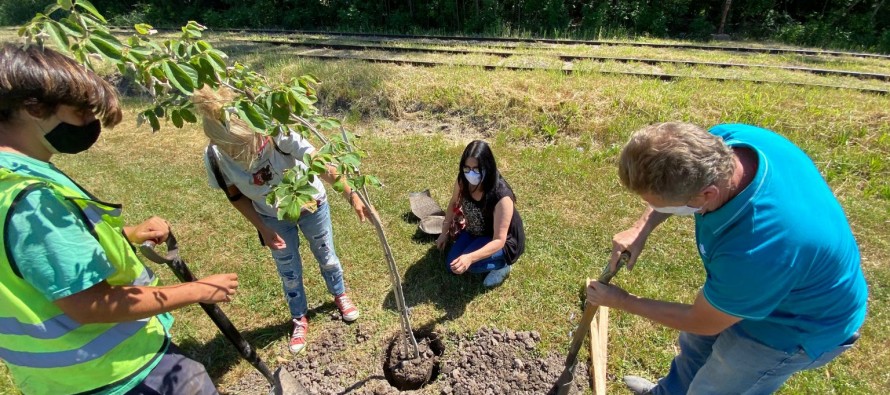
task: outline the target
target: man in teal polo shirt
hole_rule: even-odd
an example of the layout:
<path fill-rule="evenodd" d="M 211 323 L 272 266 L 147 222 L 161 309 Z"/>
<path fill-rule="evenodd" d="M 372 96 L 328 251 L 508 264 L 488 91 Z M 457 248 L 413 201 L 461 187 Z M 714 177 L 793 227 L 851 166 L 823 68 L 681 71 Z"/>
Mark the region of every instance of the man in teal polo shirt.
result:
<path fill-rule="evenodd" d="M 672 362 L 670 372 L 656 384 L 632 375 L 624 379 L 635 394 L 765 394 L 774 392 L 794 373 L 824 365 L 854 344 L 866 314 L 867 288 L 860 266 L 860 253 L 844 212 L 812 161 L 791 142 L 769 130 L 741 124 L 719 125 L 707 131 L 695 125 L 683 123 L 661 123 L 635 132 L 621 154 L 618 171 L 622 184 L 650 204 L 635 225 L 613 237 L 613 266 L 622 250 L 632 253 L 627 267 L 632 268 L 652 230 L 672 215 L 695 215 L 697 248 L 708 276 L 692 305 L 660 301 L 634 296 L 617 287 L 593 282 L 587 293 L 591 303 L 617 308 L 680 330 L 680 353 Z"/>

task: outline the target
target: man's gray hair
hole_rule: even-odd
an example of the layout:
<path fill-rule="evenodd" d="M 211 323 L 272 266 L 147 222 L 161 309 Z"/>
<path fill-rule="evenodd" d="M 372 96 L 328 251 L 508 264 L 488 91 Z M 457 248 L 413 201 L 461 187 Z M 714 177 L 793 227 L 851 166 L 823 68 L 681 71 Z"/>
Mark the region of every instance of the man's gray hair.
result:
<path fill-rule="evenodd" d="M 734 167 L 734 158 L 732 150 L 722 139 L 691 123 L 667 122 L 648 126 L 633 133 L 620 155 L 619 164 L 619 177 L 622 184 L 635 193 L 649 193 L 669 201 L 687 201 L 710 184 L 723 185 L 731 179 Z"/>

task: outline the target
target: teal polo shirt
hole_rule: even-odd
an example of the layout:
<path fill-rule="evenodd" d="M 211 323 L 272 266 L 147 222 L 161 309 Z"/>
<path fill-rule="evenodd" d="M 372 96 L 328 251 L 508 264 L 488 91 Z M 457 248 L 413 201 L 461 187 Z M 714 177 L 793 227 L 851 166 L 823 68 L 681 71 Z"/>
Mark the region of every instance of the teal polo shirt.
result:
<path fill-rule="evenodd" d="M 860 265 L 859 249 L 842 208 L 818 170 L 805 153 L 785 138 L 769 130 L 741 124 L 726 124 L 713 127 L 711 133 L 722 138 L 729 146 L 749 148 L 757 152 L 758 168 L 754 179 L 741 193 L 713 212 L 695 215 L 697 246 L 707 274 L 702 293 L 710 304 L 724 313 L 741 318 L 739 327 L 753 338 L 776 349 L 792 353 L 800 348 L 814 358 L 839 345 L 856 333 L 866 317 L 867 287 Z"/>

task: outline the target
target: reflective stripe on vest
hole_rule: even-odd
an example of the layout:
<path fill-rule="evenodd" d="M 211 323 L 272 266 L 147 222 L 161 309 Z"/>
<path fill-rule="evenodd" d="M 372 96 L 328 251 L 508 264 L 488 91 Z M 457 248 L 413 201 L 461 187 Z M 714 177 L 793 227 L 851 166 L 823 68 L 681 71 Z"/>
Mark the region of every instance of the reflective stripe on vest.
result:
<path fill-rule="evenodd" d="M 0 317 L 0 334 L 11 335 L 18 335 L 27 336 L 38 339 L 56 339 L 78 328 L 82 325 L 65 314 L 60 314 L 40 323 L 32 324 L 24 323 L 13 317 Z M 132 282 L 132 285 L 143 286 L 149 285 L 154 281 L 154 277 L 151 271 L 146 267 L 138 278 Z M 3 355 L 3 349 L 0 349 L 0 359 L 11 360 Z"/>
<path fill-rule="evenodd" d="M 128 338 L 137 333 L 147 325 L 150 318 L 137 321 L 118 323 L 110 329 L 80 348 L 62 351 L 38 353 L 15 351 L 0 347 L 0 358 L 9 363 L 23 367 L 38 368 L 53 368 L 64 367 L 91 361 L 103 356 Z"/>
<path fill-rule="evenodd" d="M 84 198 L 83 194 L 49 180 L 25 176 L 0 168 L 0 251 L 0 354 L 0 359 L 4 360 L 18 388 L 26 394 L 73 394 L 112 387 L 150 366 L 166 348 L 168 341 L 167 329 L 172 321 L 166 314 L 137 321 L 114 323 L 80 324 L 69 317 L 13 270 L 11 266 L 7 233 L 15 230 L 8 229 L 11 203 L 22 193 L 28 193 L 36 183 L 52 192 L 57 198 L 83 219 L 82 223 L 96 238 L 115 272 L 104 280 L 111 285 L 155 285 L 157 281 L 153 273 L 138 260 L 132 247 L 122 232 L 122 222 L 119 217 L 120 207 Z"/>

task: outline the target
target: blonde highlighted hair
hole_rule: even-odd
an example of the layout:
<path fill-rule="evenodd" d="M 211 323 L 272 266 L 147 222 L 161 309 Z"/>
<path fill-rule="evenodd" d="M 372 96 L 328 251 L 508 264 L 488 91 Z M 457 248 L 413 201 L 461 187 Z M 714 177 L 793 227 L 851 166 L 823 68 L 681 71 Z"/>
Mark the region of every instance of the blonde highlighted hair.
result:
<path fill-rule="evenodd" d="M 691 123 L 667 122 L 648 126 L 633 133 L 620 155 L 618 172 L 621 183 L 636 194 L 649 193 L 671 201 L 687 201 L 709 185 L 723 185 L 730 180 L 734 167 L 734 158 L 732 150 L 722 139 Z"/>
<path fill-rule="evenodd" d="M 216 145 L 221 151 L 246 168 L 257 158 L 260 141 L 259 136 L 242 120 L 236 116 L 231 115 L 226 119 L 224 107 L 235 99 L 235 94 L 228 89 L 220 87 L 217 91 L 206 86 L 201 89 L 195 91 L 191 99 L 198 114 L 202 116 L 203 131 L 212 144 Z"/>

